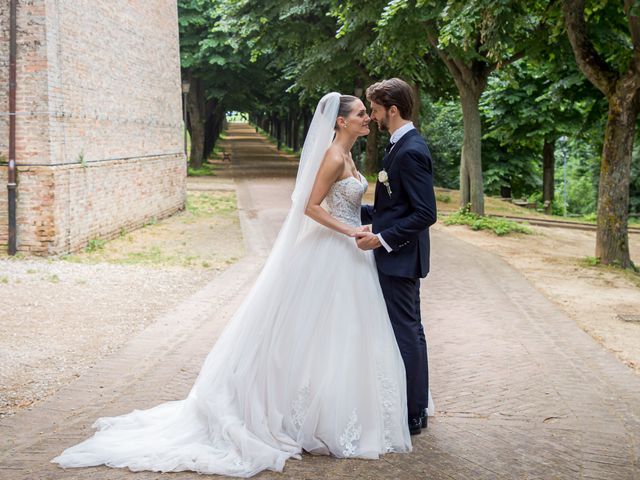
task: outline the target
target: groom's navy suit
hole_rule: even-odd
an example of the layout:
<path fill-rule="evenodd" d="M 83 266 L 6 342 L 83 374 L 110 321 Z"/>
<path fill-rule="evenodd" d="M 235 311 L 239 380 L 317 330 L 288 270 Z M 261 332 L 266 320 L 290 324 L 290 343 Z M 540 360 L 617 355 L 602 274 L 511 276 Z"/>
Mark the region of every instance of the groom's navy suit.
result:
<path fill-rule="evenodd" d="M 379 234 L 392 251 L 388 252 L 384 245 L 374 250 L 380 282 L 391 321 L 404 362 L 407 376 L 407 391 L 408 411 L 409 417 L 418 417 L 428 405 L 428 378 L 427 347 L 420 314 L 420 279 L 428 274 L 430 248 L 428 227 L 435 223 L 437 218 L 435 197 L 433 187 L 431 155 L 425 142 L 416 129 L 406 132 L 385 156 L 383 162 L 391 192 L 379 181 L 376 186 L 374 205 L 363 205 L 361 211 L 362 224 L 371 224 L 373 233 Z"/>

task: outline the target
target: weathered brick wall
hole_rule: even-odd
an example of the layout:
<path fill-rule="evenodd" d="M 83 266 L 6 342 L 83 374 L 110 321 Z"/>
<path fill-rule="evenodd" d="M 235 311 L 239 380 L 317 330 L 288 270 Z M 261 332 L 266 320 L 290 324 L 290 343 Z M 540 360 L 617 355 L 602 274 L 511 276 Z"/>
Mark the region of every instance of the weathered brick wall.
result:
<path fill-rule="evenodd" d="M 136 228 L 152 217 L 158 218 L 173 213 L 185 204 L 185 160 L 183 155 L 178 36 L 176 0 L 75 0 L 71 2 L 55 0 L 20 0 L 18 7 L 18 66 L 18 110 L 25 113 L 17 117 L 18 209 L 18 249 L 40 254 L 62 253 L 80 248 L 93 238 L 114 236 L 122 229 Z M 8 0 L 0 0 L 0 38 L 7 39 L 0 48 L 3 60 L 8 58 Z M 0 193 L 0 243 L 6 243 L 6 191 Z M 0 153 L 6 151 L 8 124 L 5 115 L 0 122 Z M 0 111 L 6 110 L 7 91 L 0 92 Z M 0 64 L 0 82 L 8 73 L 8 61 Z M 6 167 L 2 167 L 0 177 L 6 186 Z"/>
<path fill-rule="evenodd" d="M 16 93 L 17 114 L 16 156 L 25 162 L 40 161 L 48 148 L 47 86 L 48 76 L 47 70 L 46 21 L 44 1 L 32 0 L 19 2 L 17 21 L 18 28 L 17 43 L 17 82 L 19 86 Z M 9 0 L 0 0 L 0 161 L 5 162 L 8 156 L 9 119 L 8 114 L 9 56 Z M 0 167 L 0 231 L 0 244 L 7 244 L 7 169 L 4 163 Z"/>

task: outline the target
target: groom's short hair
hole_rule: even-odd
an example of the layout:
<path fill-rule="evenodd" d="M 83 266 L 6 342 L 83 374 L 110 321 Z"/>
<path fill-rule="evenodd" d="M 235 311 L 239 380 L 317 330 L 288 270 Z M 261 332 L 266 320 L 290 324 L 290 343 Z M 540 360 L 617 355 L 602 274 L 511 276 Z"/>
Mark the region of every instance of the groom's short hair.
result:
<path fill-rule="evenodd" d="M 406 120 L 410 120 L 413 112 L 414 100 L 412 88 L 404 80 L 397 78 L 390 78 L 392 79 L 383 80 L 372 85 L 367 88 L 366 95 L 367 100 L 372 101 L 383 106 L 387 110 L 395 104 L 402 118 Z"/>

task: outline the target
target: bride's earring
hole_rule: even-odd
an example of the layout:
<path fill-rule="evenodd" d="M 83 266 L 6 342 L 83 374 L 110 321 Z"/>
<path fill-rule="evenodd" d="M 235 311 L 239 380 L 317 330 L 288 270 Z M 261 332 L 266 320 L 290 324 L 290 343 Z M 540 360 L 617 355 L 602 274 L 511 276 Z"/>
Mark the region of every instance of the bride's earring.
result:
<path fill-rule="evenodd" d="M 346 124 L 345 122 L 343 125 L 343 128 L 347 128 L 348 126 L 347 122 Z"/>

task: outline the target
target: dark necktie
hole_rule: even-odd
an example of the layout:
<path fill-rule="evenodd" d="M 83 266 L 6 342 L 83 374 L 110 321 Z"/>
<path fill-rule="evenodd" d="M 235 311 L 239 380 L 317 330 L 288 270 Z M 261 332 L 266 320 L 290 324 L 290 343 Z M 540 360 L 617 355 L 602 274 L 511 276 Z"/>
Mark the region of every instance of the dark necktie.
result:
<path fill-rule="evenodd" d="M 385 149 L 385 153 L 388 154 L 390 154 L 389 153 L 394 145 L 395 145 L 395 142 L 389 142 L 386 148 Z"/>

